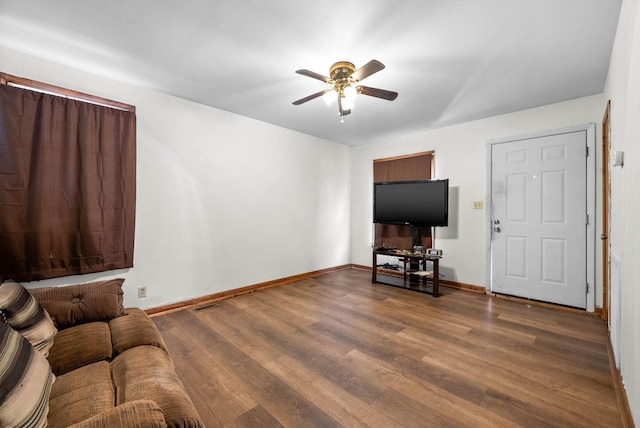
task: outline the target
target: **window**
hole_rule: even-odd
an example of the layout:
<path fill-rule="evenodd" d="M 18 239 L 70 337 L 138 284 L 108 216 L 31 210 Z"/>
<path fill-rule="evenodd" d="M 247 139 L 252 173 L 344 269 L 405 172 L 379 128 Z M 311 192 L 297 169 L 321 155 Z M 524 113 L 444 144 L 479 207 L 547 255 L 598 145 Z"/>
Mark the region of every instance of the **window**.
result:
<path fill-rule="evenodd" d="M 0 243 L 0 280 L 27 281 L 132 267 L 135 223 L 136 120 L 134 107 L 50 85 L 0 73 Z"/>
<path fill-rule="evenodd" d="M 423 180 L 432 179 L 434 152 L 424 152 L 403 156 L 375 160 L 373 165 L 374 183 L 400 181 Z M 383 246 L 401 249 L 412 249 L 412 236 L 410 226 L 375 224 L 374 231 L 374 246 L 379 247 Z M 419 230 L 422 244 L 424 248 L 430 248 L 432 244 L 431 228 L 423 227 Z"/>

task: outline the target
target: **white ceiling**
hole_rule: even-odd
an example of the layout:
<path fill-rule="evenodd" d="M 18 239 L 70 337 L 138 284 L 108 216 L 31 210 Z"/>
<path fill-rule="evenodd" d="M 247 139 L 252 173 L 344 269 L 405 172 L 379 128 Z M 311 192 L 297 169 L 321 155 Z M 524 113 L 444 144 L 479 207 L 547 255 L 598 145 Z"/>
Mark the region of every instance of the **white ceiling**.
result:
<path fill-rule="evenodd" d="M 114 79 L 149 88 L 307 134 L 349 145 L 357 145 L 410 133 L 595 94 L 603 92 L 622 0 L 313 0 L 0 0 L 0 45 Z M 291 102 L 329 87 L 323 82 L 294 73 L 302 67 L 327 76 L 333 62 L 347 60 L 360 67 L 373 58 L 383 62 L 387 68 L 365 79 L 363 84 L 400 93 L 394 102 L 359 95 L 352 113 L 341 124 L 336 105 L 326 106 L 321 98 L 294 107 Z"/>

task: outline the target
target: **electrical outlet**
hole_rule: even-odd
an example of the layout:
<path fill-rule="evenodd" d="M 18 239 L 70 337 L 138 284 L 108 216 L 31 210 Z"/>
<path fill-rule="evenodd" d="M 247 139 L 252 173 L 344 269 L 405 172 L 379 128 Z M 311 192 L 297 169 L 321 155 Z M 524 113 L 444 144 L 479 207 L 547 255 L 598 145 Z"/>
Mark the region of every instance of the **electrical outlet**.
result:
<path fill-rule="evenodd" d="M 146 298 L 147 296 L 147 291 L 146 287 L 139 287 L 138 290 L 138 298 Z"/>
<path fill-rule="evenodd" d="M 473 209 L 483 209 L 483 201 L 474 201 L 473 204 Z"/>

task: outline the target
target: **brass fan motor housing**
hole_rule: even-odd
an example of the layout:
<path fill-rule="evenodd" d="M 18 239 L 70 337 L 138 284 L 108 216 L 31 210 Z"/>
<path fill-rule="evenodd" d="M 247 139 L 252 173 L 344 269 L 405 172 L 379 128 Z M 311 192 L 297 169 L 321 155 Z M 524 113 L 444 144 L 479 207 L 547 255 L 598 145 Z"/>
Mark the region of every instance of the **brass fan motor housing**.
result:
<path fill-rule="evenodd" d="M 353 63 L 345 61 L 340 61 L 332 65 L 330 69 L 330 75 L 331 79 L 336 86 L 339 93 L 344 87 L 348 86 L 352 83 L 351 76 L 355 72 L 355 67 Z"/>
<path fill-rule="evenodd" d="M 343 92 L 346 87 L 351 85 L 352 81 L 351 76 L 355 70 L 355 66 L 353 63 L 345 61 L 340 61 L 332 65 L 330 69 L 330 73 L 331 81 L 334 85 L 334 90 L 339 93 L 340 98 L 344 96 Z"/>
<path fill-rule="evenodd" d="M 330 69 L 330 76 L 332 80 L 337 81 L 341 80 L 346 79 L 354 73 L 355 67 L 353 63 L 345 61 L 340 61 L 332 65 Z"/>

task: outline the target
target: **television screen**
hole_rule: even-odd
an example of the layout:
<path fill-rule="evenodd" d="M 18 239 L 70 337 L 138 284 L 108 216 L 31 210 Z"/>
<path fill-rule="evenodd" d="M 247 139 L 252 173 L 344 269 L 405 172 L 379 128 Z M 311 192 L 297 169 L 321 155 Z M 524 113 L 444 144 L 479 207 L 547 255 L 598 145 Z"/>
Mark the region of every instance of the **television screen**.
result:
<path fill-rule="evenodd" d="M 415 226 L 448 226 L 448 179 L 435 180 L 374 183 L 374 212 L 373 219 L 374 223 L 401 224 Z"/>

